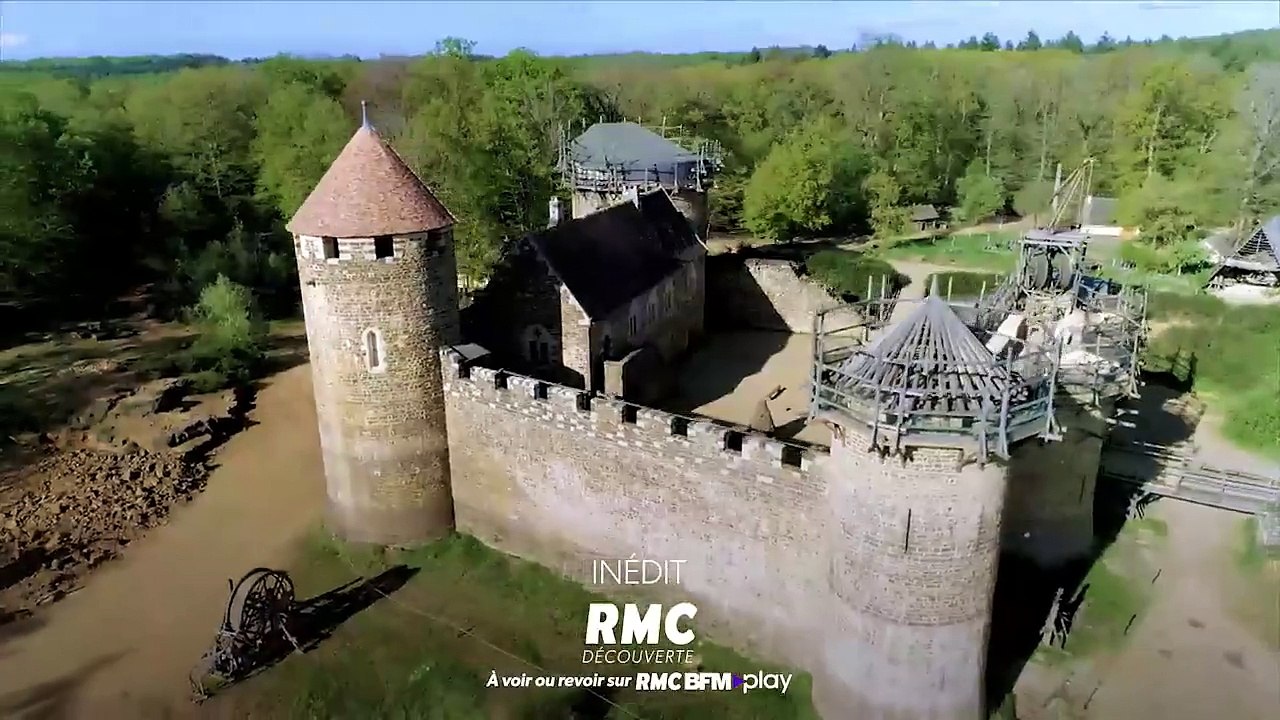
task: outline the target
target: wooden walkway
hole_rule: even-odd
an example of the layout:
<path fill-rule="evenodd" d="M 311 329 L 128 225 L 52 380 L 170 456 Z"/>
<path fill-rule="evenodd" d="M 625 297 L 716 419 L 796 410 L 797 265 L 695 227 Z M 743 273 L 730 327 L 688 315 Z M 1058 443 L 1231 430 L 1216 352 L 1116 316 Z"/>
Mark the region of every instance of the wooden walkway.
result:
<path fill-rule="evenodd" d="M 1275 511 L 1280 504 L 1280 471 L 1274 472 L 1270 477 L 1212 467 L 1195 462 L 1187 456 L 1167 447 L 1148 443 L 1108 444 L 1104 449 L 1100 471 L 1100 478 L 1139 486 L 1143 492 L 1259 516 Z"/>

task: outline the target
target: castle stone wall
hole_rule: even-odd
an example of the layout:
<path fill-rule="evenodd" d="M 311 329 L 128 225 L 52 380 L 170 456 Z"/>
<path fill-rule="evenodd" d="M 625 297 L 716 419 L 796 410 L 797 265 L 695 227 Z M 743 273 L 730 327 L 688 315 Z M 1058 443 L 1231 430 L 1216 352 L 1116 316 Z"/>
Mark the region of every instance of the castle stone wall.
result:
<path fill-rule="evenodd" d="M 458 528 L 503 551 L 525 557 L 584 581 L 589 560 L 637 557 L 684 561 L 681 588 L 663 587 L 669 600 L 693 600 L 700 609 L 694 625 L 720 642 L 806 668 L 815 661 L 810 633 L 815 618 L 825 617 L 828 592 L 823 527 L 827 513 L 822 482 L 812 468 L 819 457 L 798 456 L 775 440 L 747 433 L 736 451 L 725 426 L 694 419 L 685 428 L 674 415 L 600 398 L 587 400 L 575 390 L 479 367 L 469 367 L 461 378 L 457 354 L 444 350 L 445 394 Z"/>
<path fill-rule="evenodd" d="M 673 204 L 690 223 L 699 237 L 705 241 L 709 230 L 709 200 L 707 192 L 682 189 L 670 194 Z M 599 192 L 593 190 L 575 189 L 572 195 L 571 202 L 572 217 L 576 220 L 622 202 L 625 196 L 621 193 Z"/>
<path fill-rule="evenodd" d="M 998 465 L 963 464 L 959 450 L 916 448 L 907 459 L 868 452 L 868 439 L 833 422 L 831 456 L 824 465 L 828 503 L 833 515 L 827 543 L 833 555 L 830 577 L 831 613 L 823 644 L 821 669 L 814 676 L 814 705 L 824 717 L 866 720 L 977 720 L 984 712 L 984 672 L 999 551 L 1001 517 L 1006 487 L 1006 470 Z"/>
<path fill-rule="evenodd" d="M 455 259 L 451 231 L 395 237 L 392 258 L 376 259 L 373 238 L 339 240 L 338 258 L 325 259 L 320 237 L 301 236 L 294 238 L 325 470 L 330 529 L 348 540 L 402 545 L 432 539 L 452 529 L 450 474 L 440 364 L 435 348 L 458 342 L 459 324 Z M 381 364 L 372 369 L 368 343 L 370 330 L 378 336 Z"/>
<path fill-rule="evenodd" d="M 1058 420 L 1064 429 L 1062 441 L 1049 442 L 1027 441 L 1013 449 L 1010 464 L 1011 476 L 1004 521 L 1003 548 L 1048 569 L 1089 556 L 1094 544 L 1094 528 L 1093 524 L 1095 491 L 1104 441 L 1109 429 L 1105 419 L 1110 416 L 1110 405 L 1099 408 L 1071 401 L 1064 397 L 1056 404 Z"/>
<path fill-rule="evenodd" d="M 846 305 L 842 301 L 820 285 L 804 278 L 793 262 L 787 260 L 737 257 L 733 255 L 718 255 L 708 259 L 706 272 L 708 315 L 721 329 L 739 329 L 744 328 L 812 334 L 816 312 Z M 828 314 L 828 326 L 845 327 L 858 323 L 857 314 L 851 308 Z"/>

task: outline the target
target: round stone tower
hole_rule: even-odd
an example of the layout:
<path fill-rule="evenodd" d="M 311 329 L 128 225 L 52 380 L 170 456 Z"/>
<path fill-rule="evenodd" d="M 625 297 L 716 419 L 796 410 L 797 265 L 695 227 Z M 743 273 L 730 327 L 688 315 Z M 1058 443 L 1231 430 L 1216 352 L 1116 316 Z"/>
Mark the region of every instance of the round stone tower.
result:
<path fill-rule="evenodd" d="M 448 534 L 454 526 L 439 347 L 459 342 L 456 264 L 452 234 L 453 216 L 367 122 L 353 136 L 287 226 L 294 237 L 326 480 L 329 528 L 344 539 L 388 545 L 416 544 Z"/>
<path fill-rule="evenodd" d="M 894 325 L 877 329 L 867 345 L 832 336 L 836 346 L 828 353 L 820 331 L 813 412 L 832 429 L 831 453 L 825 467 L 829 506 L 831 615 L 822 637 L 822 660 L 814 674 L 814 702 L 823 717 L 868 720 L 979 720 L 985 711 L 984 678 L 1008 474 L 1009 445 L 1044 429 L 1049 404 L 1036 402 L 1051 391 L 1047 373 L 999 360 L 935 293 Z"/>

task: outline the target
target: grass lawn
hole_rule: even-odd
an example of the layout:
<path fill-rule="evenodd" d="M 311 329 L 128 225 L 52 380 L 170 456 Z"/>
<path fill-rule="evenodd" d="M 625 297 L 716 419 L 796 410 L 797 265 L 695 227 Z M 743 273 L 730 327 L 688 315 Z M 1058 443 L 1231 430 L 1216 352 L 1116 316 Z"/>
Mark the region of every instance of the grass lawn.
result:
<path fill-rule="evenodd" d="M 989 233 L 976 233 L 954 234 L 944 237 L 891 240 L 870 244 L 866 250 L 875 256 L 888 261 L 903 260 L 923 262 L 999 272 L 1010 272 L 1016 265 L 1017 255 L 1013 245 L 1019 235 L 1016 231 L 998 231 Z"/>
<path fill-rule="evenodd" d="M 1132 625 L 1140 622 L 1142 614 L 1151 599 L 1151 581 L 1154 571 L 1148 558 L 1151 547 L 1160 544 L 1168 534 L 1166 522 L 1156 518 L 1134 519 L 1127 522 L 1119 537 L 1092 566 L 1082 583 L 1088 587 L 1064 647 L 1042 644 L 1035 653 L 1034 661 L 1053 666 L 1113 649 L 1122 644 Z"/>
<path fill-rule="evenodd" d="M 418 571 L 404 586 L 344 623 L 332 636 L 306 655 L 294 657 L 214 699 L 236 717 L 410 718 L 420 720 L 605 718 L 769 720 L 817 720 L 810 704 L 810 678 L 797 673 L 786 696 L 775 692 L 641 693 L 625 689 L 603 702 L 604 690 L 484 687 L 492 670 L 501 675 L 629 675 L 655 667 L 582 665 L 587 604 L 599 597 L 537 565 L 505 556 L 464 535 L 412 551 L 373 551 L 354 548 L 320 537 L 307 545 L 295 576 L 299 597 L 311 597 L 361 574 L 369 576 L 401 562 Z M 739 672 L 769 667 L 698 639 L 695 647 L 705 670 Z"/>
<path fill-rule="evenodd" d="M 1151 293 L 1148 318 L 1154 323 L 1168 326 L 1149 340 L 1142 362 L 1144 370 L 1171 373 L 1183 380 L 1192 380 L 1196 393 L 1212 400 L 1225 419 L 1223 426 L 1224 435 L 1242 447 L 1280 458 L 1280 399 L 1276 392 L 1280 378 L 1280 311 L 1270 306 L 1232 306 L 1206 294 Z"/>
<path fill-rule="evenodd" d="M 1234 599 L 1231 610 L 1244 626 L 1253 630 L 1271 649 L 1280 651 L 1280 559 L 1273 555 L 1269 556 L 1259 542 L 1257 517 L 1250 517 L 1240 522 L 1238 539 L 1233 549 L 1235 564 L 1240 576 L 1237 586 L 1227 588 L 1228 596 Z"/>

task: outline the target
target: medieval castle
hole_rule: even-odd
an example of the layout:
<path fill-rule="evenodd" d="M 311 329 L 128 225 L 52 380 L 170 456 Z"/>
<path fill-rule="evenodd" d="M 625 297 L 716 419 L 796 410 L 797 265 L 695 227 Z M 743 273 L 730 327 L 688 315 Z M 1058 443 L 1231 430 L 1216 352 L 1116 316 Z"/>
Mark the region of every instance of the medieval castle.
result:
<path fill-rule="evenodd" d="M 664 369 L 702 335 L 708 281 L 705 195 L 685 191 L 579 190 L 568 220 L 553 200 L 550 227 L 511 246 L 487 290 L 460 312 L 451 214 L 368 124 L 358 130 L 289 224 L 295 243 L 320 428 L 331 529 L 349 540 L 394 545 L 423 543 L 456 530 L 552 568 L 587 567 L 588 560 L 631 556 L 686 560 L 679 597 L 699 603 L 698 627 L 718 641 L 811 671 L 815 706 L 826 720 L 924 719 L 977 720 L 986 710 L 983 683 L 998 557 L 1003 549 L 1052 565 L 1087 553 L 1092 543 L 1093 490 L 1111 396 L 1084 382 L 1074 386 L 1057 370 L 1065 341 L 1050 332 L 1033 353 L 1025 319 L 1001 311 L 994 324 L 964 315 L 935 296 L 886 313 L 887 327 L 859 346 L 856 333 L 817 330 L 812 418 L 832 428 L 831 449 L 803 447 L 716 421 L 653 410 L 635 401 L 660 394 Z"/>

